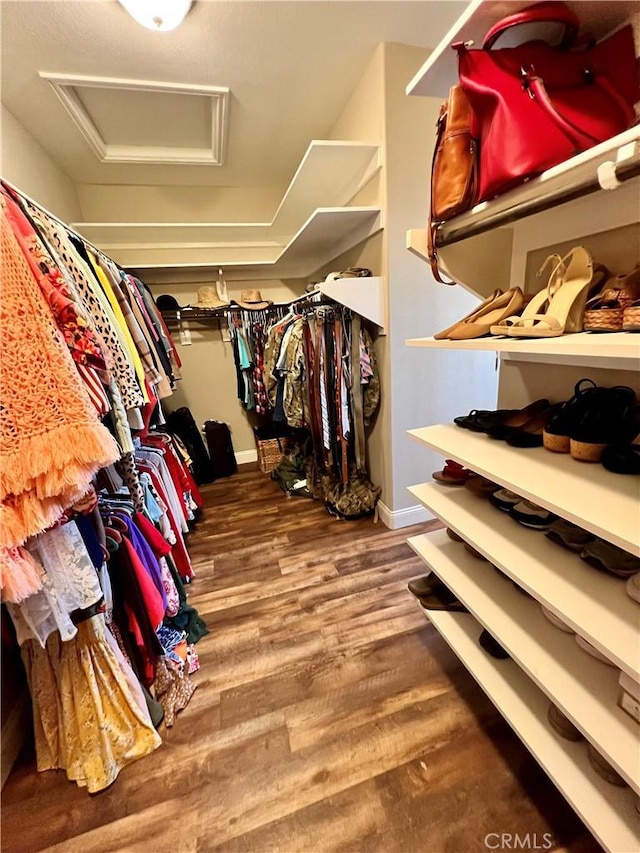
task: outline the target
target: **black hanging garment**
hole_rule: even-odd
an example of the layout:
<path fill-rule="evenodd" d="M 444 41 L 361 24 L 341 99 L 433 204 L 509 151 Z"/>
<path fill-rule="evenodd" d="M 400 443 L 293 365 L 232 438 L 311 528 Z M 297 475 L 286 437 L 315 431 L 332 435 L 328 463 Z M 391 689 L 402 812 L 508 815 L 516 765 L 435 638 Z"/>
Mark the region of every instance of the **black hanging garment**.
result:
<path fill-rule="evenodd" d="M 204 427 L 205 435 L 211 460 L 213 478 L 227 477 L 237 473 L 237 464 L 232 442 L 230 430 L 227 424 L 212 420 L 206 420 Z"/>
<path fill-rule="evenodd" d="M 198 485 L 211 482 L 215 479 L 212 463 L 199 430 L 191 413 L 187 407 L 182 407 L 166 416 L 166 426 L 169 432 L 178 435 L 184 444 L 191 458 L 193 475 Z"/>

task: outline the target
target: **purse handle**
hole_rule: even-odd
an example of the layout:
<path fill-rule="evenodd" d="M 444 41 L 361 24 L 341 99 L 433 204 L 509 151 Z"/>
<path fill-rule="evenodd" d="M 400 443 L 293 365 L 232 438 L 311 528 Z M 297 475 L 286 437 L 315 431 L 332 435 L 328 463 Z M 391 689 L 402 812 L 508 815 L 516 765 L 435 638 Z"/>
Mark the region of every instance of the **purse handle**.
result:
<path fill-rule="evenodd" d="M 444 279 L 440 272 L 437 252 L 435 244 L 435 239 L 437 227 L 433 217 L 434 203 L 434 188 L 433 177 L 435 161 L 446 126 L 446 122 L 449 103 L 447 100 L 441 107 L 437 123 L 436 137 L 432 160 L 430 192 L 430 207 L 428 220 L 427 237 L 427 255 L 432 274 L 436 281 L 442 284 L 451 285 L 456 285 L 455 281 Z"/>
<path fill-rule="evenodd" d="M 591 147 L 601 141 L 573 123 L 566 117 L 560 114 L 553 104 L 544 84 L 544 80 L 535 73 L 535 69 L 531 66 L 531 70 L 521 69 L 523 86 L 532 98 L 537 100 L 540 106 L 570 140 L 580 150 Z M 598 73 L 598 83 L 625 116 L 628 126 L 632 121 L 635 114 L 624 99 L 604 74 Z M 589 69 L 585 69 L 585 77 L 594 74 Z"/>
<path fill-rule="evenodd" d="M 558 47 L 567 48 L 574 44 L 577 38 L 579 27 L 579 19 L 565 3 L 554 0 L 546 0 L 511 15 L 504 17 L 490 28 L 485 37 L 482 46 L 486 50 L 491 50 L 497 41 L 506 31 L 518 26 L 535 23 L 558 23 L 564 25 L 564 33 Z"/>

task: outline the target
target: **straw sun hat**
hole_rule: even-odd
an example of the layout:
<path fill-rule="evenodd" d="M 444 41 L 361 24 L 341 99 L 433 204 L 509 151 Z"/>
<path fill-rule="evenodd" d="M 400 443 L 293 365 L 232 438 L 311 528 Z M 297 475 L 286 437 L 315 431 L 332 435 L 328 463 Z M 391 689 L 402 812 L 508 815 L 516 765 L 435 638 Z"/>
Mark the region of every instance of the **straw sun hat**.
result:
<path fill-rule="evenodd" d="M 228 306 L 229 303 L 224 301 L 219 298 L 216 287 L 212 285 L 208 285 L 198 288 L 198 300 L 193 307 L 203 309 L 214 309 Z"/>

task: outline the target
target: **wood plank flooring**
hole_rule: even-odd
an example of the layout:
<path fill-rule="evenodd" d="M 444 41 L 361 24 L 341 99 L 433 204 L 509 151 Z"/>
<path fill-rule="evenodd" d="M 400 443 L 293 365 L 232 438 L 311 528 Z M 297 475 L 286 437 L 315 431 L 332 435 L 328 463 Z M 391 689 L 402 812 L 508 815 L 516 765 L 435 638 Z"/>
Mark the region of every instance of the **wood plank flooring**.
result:
<path fill-rule="evenodd" d="M 37 774 L 30 750 L 21 756 L 2 793 L 2 849 L 14 853 L 105 853 L 127 851 L 139 853 L 329 853 L 334 850 L 361 853 L 472 853 L 485 850 L 486 833 L 520 833 L 542 845 L 544 832 L 553 836 L 553 849 L 582 853 L 600 848 L 463 667 L 419 611 L 406 588 L 407 580 L 423 573 L 423 565 L 406 544 L 406 537 L 428 527 L 391 531 L 371 521 L 339 522 L 313 501 L 286 498 L 272 481 L 257 472 L 245 472 L 205 488 L 207 510 L 188 542 L 197 574 L 189 596 L 212 630 L 198 645 L 201 666 L 193 699 L 171 730 L 161 730 L 164 745 L 152 755 L 124 769 L 110 789 L 92 797 L 68 781 L 62 771 Z"/>

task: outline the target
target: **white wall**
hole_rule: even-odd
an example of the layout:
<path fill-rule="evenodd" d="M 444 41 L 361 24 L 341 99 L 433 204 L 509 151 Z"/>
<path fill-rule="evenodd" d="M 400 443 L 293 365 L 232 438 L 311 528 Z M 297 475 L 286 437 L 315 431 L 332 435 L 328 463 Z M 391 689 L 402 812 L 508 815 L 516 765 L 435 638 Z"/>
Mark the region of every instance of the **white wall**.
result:
<path fill-rule="evenodd" d="M 190 323 L 191 345 L 181 345 L 178 327 L 172 325 L 170 330 L 176 344 L 182 364 L 182 376 L 173 395 L 164 402 L 165 408 L 170 412 L 184 405 L 190 409 L 199 428 L 209 419 L 220 420 L 230 425 L 235 453 L 256 450 L 252 426 L 256 423 L 255 416 L 245 410 L 237 398 L 236 376 L 232 345 L 222 339 L 221 328 L 215 320 L 205 324 L 194 322 Z M 259 289 L 264 298 L 276 302 L 285 302 L 304 291 L 304 284 L 294 281 L 288 282 L 273 281 L 269 282 L 233 282 L 228 285 L 229 298 L 237 299 L 243 289 Z M 196 304 L 198 284 L 177 284 L 170 287 L 159 285 L 150 286 L 154 295 L 169 294 L 175 297 L 180 305 Z"/>
<path fill-rule="evenodd" d="M 67 222 L 78 219 L 81 211 L 74 183 L 49 156 L 41 146 L 3 105 L 0 114 L 0 171 L 3 177 L 47 208 L 58 217 Z"/>
<path fill-rule="evenodd" d="M 446 286 L 433 281 L 428 265 L 405 249 L 406 229 L 426 226 L 428 212 L 431 155 L 435 137 L 435 124 L 440 104 L 436 99 L 405 96 L 405 86 L 428 56 L 428 50 L 387 42 L 385 49 L 386 167 L 387 202 L 385 234 L 388 247 L 389 286 L 389 328 L 388 343 L 391 378 L 391 438 L 392 490 L 384 502 L 394 513 L 409 508 L 416 501 L 406 490 L 409 485 L 428 480 L 432 472 L 442 467 L 442 459 L 436 454 L 422 448 L 406 435 L 408 429 L 452 420 L 454 416 L 476 407 L 491 408 L 495 404 L 497 379 L 493 368 L 494 356 L 490 353 L 438 352 L 434 350 L 407 348 L 406 338 L 430 336 L 466 314 L 477 300 L 461 288 Z"/>
<path fill-rule="evenodd" d="M 81 184 L 77 187 L 83 222 L 270 222 L 282 198 L 284 187 L 216 187 L 108 185 Z"/>

